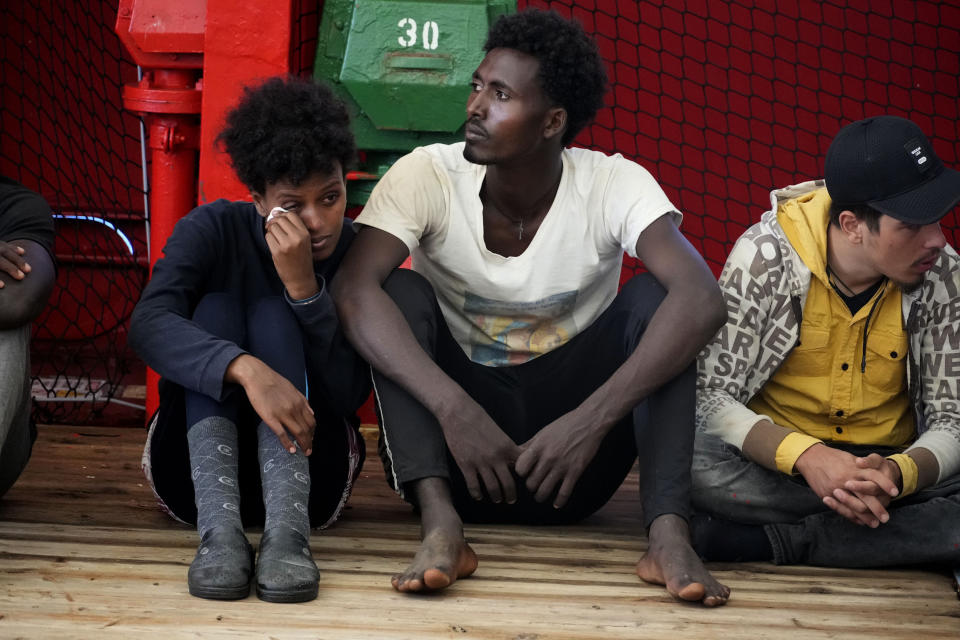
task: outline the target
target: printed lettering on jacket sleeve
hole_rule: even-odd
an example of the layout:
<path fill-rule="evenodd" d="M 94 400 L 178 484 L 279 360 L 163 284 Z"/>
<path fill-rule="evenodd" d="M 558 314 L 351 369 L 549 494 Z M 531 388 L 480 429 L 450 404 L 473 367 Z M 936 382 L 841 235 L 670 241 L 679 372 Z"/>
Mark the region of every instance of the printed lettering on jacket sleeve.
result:
<path fill-rule="evenodd" d="M 953 468 L 941 469 L 941 479 L 960 471 L 960 392 L 960 294 L 960 270 L 957 260 L 940 260 L 925 280 L 921 298 L 927 308 L 926 318 L 921 329 L 921 337 L 919 362 L 923 418 L 922 431 L 938 433 L 938 442 L 951 442 L 950 451 L 934 451 L 940 461 L 951 463 Z"/>
<path fill-rule="evenodd" d="M 752 394 L 749 381 L 763 355 L 765 342 L 775 346 L 785 339 L 781 332 L 766 333 L 771 303 L 775 301 L 774 286 L 780 283 L 779 267 L 781 259 L 776 238 L 759 224 L 752 227 L 736 243 L 720 276 L 719 283 L 728 310 L 728 320 L 700 355 L 698 370 L 698 424 L 706 424 L 713 415 L 732 403 L 744 404 Z"/>

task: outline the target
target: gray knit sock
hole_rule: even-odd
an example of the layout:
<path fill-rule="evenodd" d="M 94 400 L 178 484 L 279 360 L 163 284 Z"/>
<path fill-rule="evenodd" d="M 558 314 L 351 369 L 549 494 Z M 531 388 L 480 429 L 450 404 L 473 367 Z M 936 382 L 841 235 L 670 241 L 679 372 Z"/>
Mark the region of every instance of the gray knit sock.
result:
<path fill-rule="evenodd" d="M 201 539 L 208 530 L 218 526 L 234 526 L 242 531 L 242 526 L 239 509 L 240 497 L 237 479 L 238 474 L 237 447 L 237 429 L 233 422 L 223 417 L 213 416 L 204 419 L 189 428 L 187 435 L 189 448 L 192 477 L 198 514 L 197 528 Z"/>
<path fill-rule="evenodd" d="M 264 531 L 280 526 L 288 527 L 300 533 L 305 539 L 309 540 L 310 528 L 308 508 L 310 485 L 309 464 L 307 458 L 297 445 L 297 453 L 292 454 L 283 447 L 276 435 L 265 423 L 261 422 L 258 426 L 258 450 L 261 473 L 261 479 L 266 516 Z"/>

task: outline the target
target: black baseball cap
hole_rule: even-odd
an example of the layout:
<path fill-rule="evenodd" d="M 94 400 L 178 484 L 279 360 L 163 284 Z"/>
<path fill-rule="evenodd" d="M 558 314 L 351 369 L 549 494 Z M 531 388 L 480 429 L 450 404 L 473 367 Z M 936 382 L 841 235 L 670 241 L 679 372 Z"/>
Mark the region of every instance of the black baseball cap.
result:
<path fill-rule="evenodd" d="M 940 220 L 960 202 L 960 172 L 947 168 L 935 154 L 929 141 L 918 126 L 910 120 L 893 116 L 876 116 L 851 123 L 840 130 L 827 151 L 825 162 L 825 180 L 830 199 L 841 205 L 866 204 L 883 213 L 910 224 L 929 224 Z"/>

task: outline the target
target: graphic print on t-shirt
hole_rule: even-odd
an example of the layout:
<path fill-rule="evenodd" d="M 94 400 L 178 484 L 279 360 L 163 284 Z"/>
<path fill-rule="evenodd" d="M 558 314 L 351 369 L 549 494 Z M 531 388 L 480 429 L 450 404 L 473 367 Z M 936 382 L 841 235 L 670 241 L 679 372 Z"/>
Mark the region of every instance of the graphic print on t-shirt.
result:
<path fill-rule="evenodd" d="M 529 302 L 505 301 L 486 298 L 469 292 L 465 292 L 464 314 L 471 324 L 471 361 L 490 366 L 505 366 L 521 364 L 561 346 L 577 333 L 572 315 L 578 295 L 578 291 L 567 291 Z"/>

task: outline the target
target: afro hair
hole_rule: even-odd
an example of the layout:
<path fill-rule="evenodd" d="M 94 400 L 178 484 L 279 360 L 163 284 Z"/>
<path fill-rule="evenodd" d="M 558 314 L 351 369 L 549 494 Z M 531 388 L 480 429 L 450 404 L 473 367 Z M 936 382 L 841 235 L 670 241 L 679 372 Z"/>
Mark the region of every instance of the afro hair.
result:
<path fill-rule="evenodd" d="M 325 85 L 310 80 L 291 77 L 272 77 L 258 86 L 245 87 L 240 102 L 226 115 L 226 125 L 217 139 L 229 156 L 237 177 L 252 191 L 263 195 L 267 186 L 285 179 L 296 185 L 315 172 L 332 173 L 338 163 L 344 171 L 353 162 L 356 152 L 355 142 L 350 127 L 349 115 L 343 102 Z"/>
<path fill-rule="evenodd" d="M 531 8 L 517 13 L 501 16 L 490 29 L 484 48 L 487 53 L 496 48 L 509 48 L 531 55 L 539 61 L 539 77 L 543 91 L 552 101 L 565 109 L 568 115 L 568 124 L 562 142 L 567 146 L 604 105 L 607 76 L 596 44 L 577 21 L 566 19 L 555 12 Z"/>

